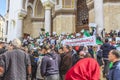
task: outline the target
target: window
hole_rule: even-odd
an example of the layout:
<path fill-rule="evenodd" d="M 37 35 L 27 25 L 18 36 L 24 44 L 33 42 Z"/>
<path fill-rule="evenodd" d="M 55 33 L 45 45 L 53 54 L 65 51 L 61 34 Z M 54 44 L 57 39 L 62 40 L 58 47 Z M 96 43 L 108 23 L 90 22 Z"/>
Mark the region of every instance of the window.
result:
<path fill-rule="evenodd" d="M 6 23 L 6 36 L 8 33 L 8 20 Z"/>
<path fill-rule="evenodd" d="M 86 0 L 78 0 L 77 3 L 77 25 L 80 26 L 87 24 L 88 24 L 88 19 L 89 15 L 88 8 L 86 2 Z"/>
<path fill-rule="evenodd" d="M 7 12 L 9 12 L 10 4 L 10 0 L 8 0 L 8 2 L 7 6 L 8 4 L 7 8 Z"/>
<path fill-rule="evenodd" d="M 37 0 L 36 6 L 35 9 L 35 16 L 40 17 L 44 17 L 44 8 L 40 0 Z"/>

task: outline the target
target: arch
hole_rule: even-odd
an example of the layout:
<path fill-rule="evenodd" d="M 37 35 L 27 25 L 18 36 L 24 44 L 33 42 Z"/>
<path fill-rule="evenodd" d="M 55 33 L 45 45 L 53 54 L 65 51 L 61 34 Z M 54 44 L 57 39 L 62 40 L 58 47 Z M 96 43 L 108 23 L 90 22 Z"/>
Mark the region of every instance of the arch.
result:
<path fill-rule="evenodd" d="M 37 0 L 36 3 L 35 7 L 34 8 L 34 16 L 39 17 L 44 17 L 44 8 L 40 0 Z"/>
<path fill-rule="evenodd" d="M 31 16 L 33 16 L 33 5 L 32 4 L 28 2 L 27 5 L 26 11 L 28 12 L 28 8 L 31 8 L 32 12 Z"/>
<path fill-rule="evenodd" d="M 31 6 L 28 6 L 27 9 L 27 15 L 32 16 L 33 14 L 33 10 Z"/>

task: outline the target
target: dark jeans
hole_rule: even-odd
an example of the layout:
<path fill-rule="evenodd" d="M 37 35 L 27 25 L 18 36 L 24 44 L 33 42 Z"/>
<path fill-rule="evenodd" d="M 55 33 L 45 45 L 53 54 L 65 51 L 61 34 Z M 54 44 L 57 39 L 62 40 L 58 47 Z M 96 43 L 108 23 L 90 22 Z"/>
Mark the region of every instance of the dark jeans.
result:
<path fill-rule="evenodd" d="M 35 79 L 38 80 L 45 80 L 43 79 Z"/>
<path fill-rule="evenodd" d="M 109 67 L 110 61 L 106 60 L 104 60 L 104 66 L 103 75 L 107 76 L 105 75 L 107 75 L 109 71 Z"/>
<path fill-rule="evenodd" d="M 55 75 L 46 76 L 45 79 L 46 80 L 60 80 L 60 78 L 59 74 L 53 74 Z"/>

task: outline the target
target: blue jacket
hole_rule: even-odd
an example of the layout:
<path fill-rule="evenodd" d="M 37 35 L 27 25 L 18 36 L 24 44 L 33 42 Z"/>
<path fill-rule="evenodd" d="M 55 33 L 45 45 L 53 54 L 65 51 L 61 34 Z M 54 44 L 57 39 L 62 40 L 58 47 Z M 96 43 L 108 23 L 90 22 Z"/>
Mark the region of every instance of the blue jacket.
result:
<path fill-rule="evenodd" d="M 48 76 L 56 74 L 59 74 L 59 68 L 60 60 L 60 56 L 57 54 L 53 52 L 46 54 L 42 60 L 41 65 L 41 75 L 44 76 Z"/>
<path fill-rule="evenodd" d="M 101 50 L 103 51 L 103 58 L 108 58 L 108 55 L 110 51 L 111 50 L 116 48 L 108 43 L 105 43 L 101 46 Z"/>
<path fill-rule="evenodd" d="M 120 61 L 118 61 L 114 63 L 112 68 L 110 70 L 108 76 L 108 80 L 120 80 Z"/>

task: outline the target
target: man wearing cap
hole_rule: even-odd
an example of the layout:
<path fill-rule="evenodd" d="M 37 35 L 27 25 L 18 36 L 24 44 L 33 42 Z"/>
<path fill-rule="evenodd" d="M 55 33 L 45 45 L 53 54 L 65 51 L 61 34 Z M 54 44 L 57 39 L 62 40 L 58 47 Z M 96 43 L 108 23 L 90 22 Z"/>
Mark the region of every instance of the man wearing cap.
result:
<path fill-rule="evenodd" d="M 107 57 L 109 57 L 109 61 L 113 62 L 113 65 L 109 72 L 108 76 L 108 80 L 120 80 L 120 51 L 116 50 L 112 50 L 109 52 L 109 56 Z"/>

